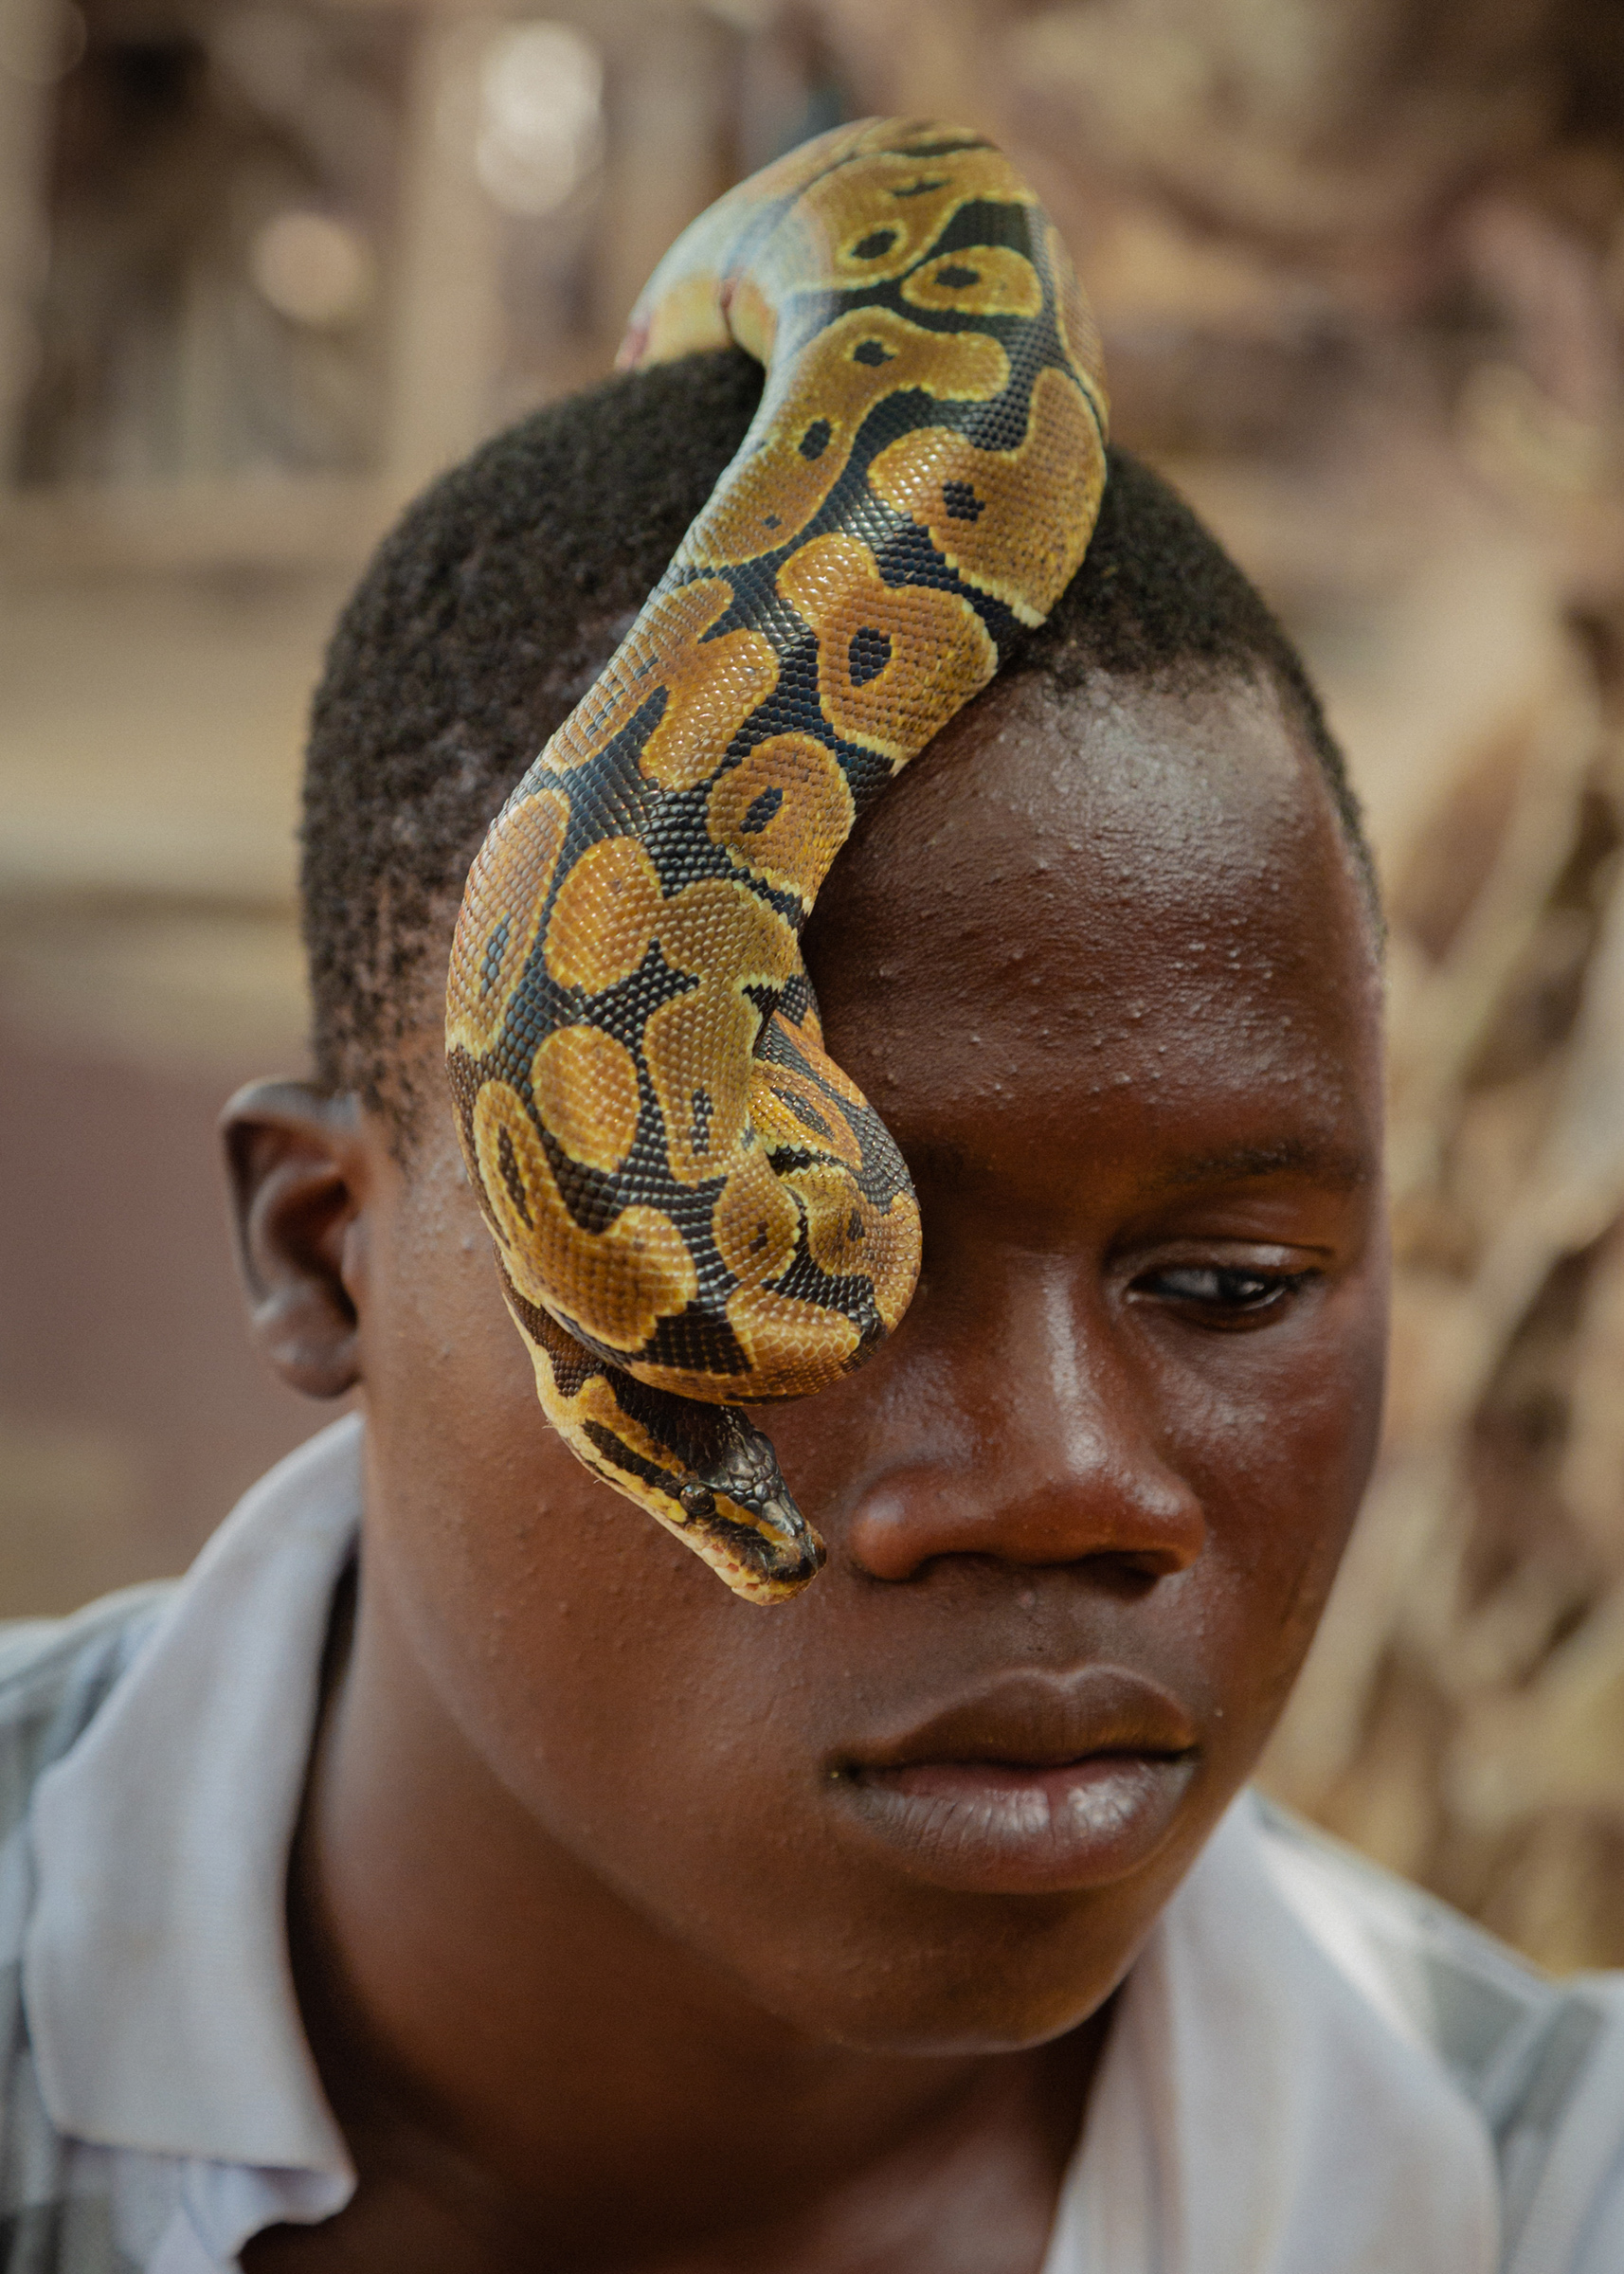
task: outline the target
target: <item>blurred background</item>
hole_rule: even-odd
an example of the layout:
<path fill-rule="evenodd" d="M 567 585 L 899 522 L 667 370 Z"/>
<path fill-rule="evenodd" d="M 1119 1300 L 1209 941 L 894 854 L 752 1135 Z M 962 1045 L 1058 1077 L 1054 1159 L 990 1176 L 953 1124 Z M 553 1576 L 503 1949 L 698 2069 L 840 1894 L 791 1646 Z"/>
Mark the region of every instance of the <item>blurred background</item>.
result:
<path fill-rule="evenodd" d="M 1624 1962 L 1624 21 L 1613 0 L 554 0 L 540 9 L 442 0 L 0 0 L 0 1615 L 64 1608 L 106 1587 L 180 1567 L 256 1472 L 327 1417 L 264 1378 L 246 1350 L 227 1258 L 212 1117 L 238 1080 L 304 1061 L 293 835 L 302 718 L 328 624 L 372 543 L 413 490 L 495 426 L 606 370 L 633 295 L 672 236 L 731 181 L 843 117 L 908 111 L 974 121 L 1021 159 L 1065 231 L 1104 323 L 1118 434 L 1176 478 L 1272 599 L 1317 671 L 1367 805 L 1389 898 L 1397 1313 L 1392 1405 L 1381 1466 L 1326 1626 L 1268 1768 L 1277 1793 L 1557 1967 Z"/>

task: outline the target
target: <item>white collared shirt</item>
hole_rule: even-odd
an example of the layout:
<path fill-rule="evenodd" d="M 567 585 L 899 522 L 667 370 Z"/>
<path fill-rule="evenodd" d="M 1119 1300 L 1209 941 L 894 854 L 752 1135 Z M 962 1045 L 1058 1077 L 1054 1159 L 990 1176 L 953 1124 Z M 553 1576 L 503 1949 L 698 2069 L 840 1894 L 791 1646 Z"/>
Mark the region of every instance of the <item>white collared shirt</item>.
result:
<path fill-rule="evenodd" d="M 178 1585 L 135 1590 L 65 1619 L 0 1630 L 0 2262 L 33 2274 L 229 2274 L 246 2239 L 270 2225 L 329 2217 L 351 2198 L 355 2175 L 307 2048 L 294 1991 L 283 1916 L 286 1866 L 306 1773 L 333 1593 L 353 1551 L 361 1512 L 360 1421 L 343 1419 L 254 1487 Z M 1242 1796 L 1155 1928 L 1126 1986 L 1062 2199 L 1043 2274 L 1619 2274 L 1624 2267 L 1624 1990 L 1610 1976 L 1559 1992 L 1453 1914 Z"/>

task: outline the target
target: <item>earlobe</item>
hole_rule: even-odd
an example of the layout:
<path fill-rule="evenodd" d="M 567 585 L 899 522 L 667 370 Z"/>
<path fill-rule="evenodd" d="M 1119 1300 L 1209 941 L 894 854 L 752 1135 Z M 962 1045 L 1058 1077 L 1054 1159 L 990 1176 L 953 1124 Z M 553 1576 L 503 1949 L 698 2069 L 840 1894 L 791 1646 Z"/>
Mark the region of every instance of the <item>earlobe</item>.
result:
<path fill-rule="evenodd" d="M 364 1174 L 356 1110 L 352 1098 L 328 1096 L 306 1083 L 266 1080 L 246 1086 L 229 1101 L 222 1116 L 236 1250 L 253 1338 L 272 1366 L 291 1387 L 318 1398 L 340 1397 L 360 1380 L 358 1299 L 364 1254 Z"/>

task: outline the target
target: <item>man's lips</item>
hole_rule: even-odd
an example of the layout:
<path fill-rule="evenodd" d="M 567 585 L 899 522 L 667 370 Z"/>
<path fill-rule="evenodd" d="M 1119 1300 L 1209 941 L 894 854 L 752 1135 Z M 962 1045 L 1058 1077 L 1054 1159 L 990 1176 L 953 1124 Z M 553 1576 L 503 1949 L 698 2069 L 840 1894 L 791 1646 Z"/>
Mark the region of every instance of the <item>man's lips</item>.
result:
<path fill-rule="evenodd" d="M 1120 1668 L 1092 1666 L 1060 1676 L 1012 1670 L 953 1702 L 896 1737 L 859 1746 L 830 1763 L 830 1775 L 866 1828 L 897 1850 L 910 1874 L 965 1890 L 1025 1892 L 1097 1886 L 1123 1878 L 1147 1861 L 1169 1832 L 1198 1767 L 1198 1731 L 1189 1711 L 1160 1686 Z"/>
<path fill-rule="evenodd" d="M 1182 1754 L 1198 1743 L 1198 1732 L 1188 1710 L 1164 1687 L 1123 1668 L 1092 1664 L 1060 1675 L 1013 1669 L 968 1691 L 900 1735 L 855 1747 L 847 1766 L 883 1770 L 940 1760 L 997 1762 L 1039 1768 L 1108 1752 Z"/>

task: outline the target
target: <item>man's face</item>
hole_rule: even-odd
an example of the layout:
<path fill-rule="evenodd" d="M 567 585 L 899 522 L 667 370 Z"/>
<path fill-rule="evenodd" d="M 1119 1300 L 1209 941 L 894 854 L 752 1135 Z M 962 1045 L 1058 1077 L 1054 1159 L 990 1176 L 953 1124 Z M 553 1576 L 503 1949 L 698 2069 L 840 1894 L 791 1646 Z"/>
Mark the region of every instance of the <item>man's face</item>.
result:
<path fill-rule="evenodd" d="M 363 1245 L 353 1266 L 369 1428 L 368 1578 L 452 1719 L 545 1841 L 749 1999 L 816 2037 L 875 2049 L 942 2053 L 1035 2043 L 1080 2021 L 1108 1995 L 1262 1745 L 1310 1636 L 1366 1475 L 1377 1430 L 1384 1338 L 1377 986 L 1372 935 L 1326 795 L 1272 697 L 1228 682 L 1182 698 L 1115 682 L 1063 699 L 1031 677 L 998 684 L 889 789 L 835 868 L 806 941 L 830 1050 L 884 1115 L 913 1171 L 926 1226 L 923 1277 L 900 1329 L 864 1369 L 811 1401 L 756 1409 L 802 1507 L 830 1545 L 828 1569 L 790 1604 L 756 1609 L 570 1459 L 544 1422 L 444 1115 L 403 1174 L 376 1137 Z"/>

